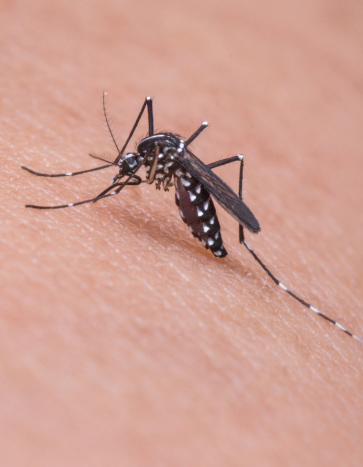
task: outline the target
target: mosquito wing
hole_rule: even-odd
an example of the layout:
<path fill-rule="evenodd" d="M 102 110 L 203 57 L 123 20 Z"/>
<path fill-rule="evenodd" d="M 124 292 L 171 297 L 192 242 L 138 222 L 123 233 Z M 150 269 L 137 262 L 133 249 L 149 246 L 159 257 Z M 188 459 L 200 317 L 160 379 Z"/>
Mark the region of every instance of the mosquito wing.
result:
<path fill-rule="evenodd" d="M 186 150 L 181 153 L 176 153 L 175 157 L 182 167 L 184 168 L 210 192 L 217 201 L 238 223 L 244 226 L 253 233 L 258 233 L 261 229 L 258 221 L 252 212 L 248 207 L 226 183 L 220 178 L 197 157 L 190 150 Z"/>

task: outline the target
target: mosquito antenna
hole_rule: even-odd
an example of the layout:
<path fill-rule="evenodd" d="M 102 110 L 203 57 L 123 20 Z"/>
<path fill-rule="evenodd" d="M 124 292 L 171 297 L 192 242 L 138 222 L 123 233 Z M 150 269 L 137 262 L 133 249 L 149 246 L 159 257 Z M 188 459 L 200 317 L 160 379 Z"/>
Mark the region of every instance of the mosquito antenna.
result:
<path fill-rule="evenodd" d="M 296 300 L 306 307 L 311 310 L 318 315 L 336 326 L 348 335 L 363 344 L 363 340 L 357 336 L 353 334 L 340 324 L 331 318 L 327 316 L 301 298 L 291 291 L 275 277 L 272 273 L 260 259 L 253 250 L 247 242 L 243 239 L 243 243 L 247 250 L 249 251 L 256 261 L 274 282 L 278 286 L 290 295 Z"/>
<path fill-rule="evenodd" d="M 105 91 L 103 94 L 103 109 L 104 115 L 108 129 L 118 152 L 119 154 L 120 152 L 120 151 L 116 141 L 113 134 L 108 118 L 106 110 L 105 97 L 107 94 Z"/>
<path fill-rule="evenodd" d="M 101 161 L 109 163 L 111 165 L 116 165 L 113 162 L 109 161 L 106 159 L 99 156 L 98 156 L 91 154 L 87 154 L 91 157 L 98 160 L 102 160 Z"/>
<path fill-rule="evenodd" d="M 107 165 L 101 166 L 91 169 L 76 172 L 72 172 L 57 174 L 51 174 L 41 173 L 34 171 L 31 169 L 24 166 L 21 166 L 21 168 L 27 171 L 32 174 L 39 176 L 46 177 L 57 177 L 74 176 L 91 172 L 104 169 L 113 166 L 113 163 L 108 163 Z"/>

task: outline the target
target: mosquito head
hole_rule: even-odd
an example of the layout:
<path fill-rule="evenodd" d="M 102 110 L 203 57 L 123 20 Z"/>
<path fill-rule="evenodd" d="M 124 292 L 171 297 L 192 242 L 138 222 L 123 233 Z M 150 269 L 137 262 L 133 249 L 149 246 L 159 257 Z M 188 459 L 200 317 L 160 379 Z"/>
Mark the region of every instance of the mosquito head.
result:
<path fill-rule="evenodd" d="M 118 162 L 119 172 L 113 179 L 112 183 L 114 183 L 125 176 L 129 176 L 135 173 L 136 172 L 140 162 L 140 156 L 136 153 L 126 153 Z"/>
<path fill-rule="evenodd" d="M 122 168 L 125 174 L 130 174 L 134 172 L 137 166 L 138 166 L 139 160 L 138 154 L 134 153 L 129 153 L 125 154 L 124 158 L 120 160 L 119 165 L 120 165 L 120 169 Z"/>

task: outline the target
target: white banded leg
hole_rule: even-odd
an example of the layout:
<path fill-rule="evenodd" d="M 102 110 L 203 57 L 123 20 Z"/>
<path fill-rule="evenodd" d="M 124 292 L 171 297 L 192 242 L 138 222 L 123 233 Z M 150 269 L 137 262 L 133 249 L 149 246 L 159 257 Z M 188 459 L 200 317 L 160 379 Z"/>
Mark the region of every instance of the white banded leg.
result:
<path fill-rule="evenodd" d="M 114 165 L 113 163 L 109 163 L 109 164 L 101 166 L 92 169 L 82 170 L 84 171 L 71 172 L 56 174 L 50 174 L 37 172 L 31 169 L 24 166 L 21 166 L 21 168 L 27 171 L 32 174 L 36 175 L 37 176 L 48 177 L 52 178 L 61 177 L 74 176 L 92 172 L 99 170 L 102 170 L 109 167 L 113 167 Z"/>
<path fill-rule="evenodd" d="M 148 122 L 149 132 L 148 136 L 152 136 L 154 133 L 154 125 L 153 112 L 152 101 L 151 97 L 146 97 L 143 105 L 134 124 L 128 137 L 120 151 L 114 137 L 111 130 L 105 109 L 105 100 L 103 100 L 104 104 L 104 113 L 106 121 L 109 131 L 118 151 L 118 155 L 113 163 L 117 165 L 123 155 L 125 150 L 133 135 L 137 127 L 144 112 L 146 107 L 148 112 Z"/>
<path fill-rule="evenodd" d="M 45 210 L 46 209 L 50 210 L 53 209 L 59 209 L 73 207 L 78 206 L 84 204 L 96 202 L 104 198 L 119 194 L 122 189 L 127 185 L 138 185 L 142 182 L 140 177 L 133 174 L 127 178 L 126 182 L 118 182 L 113 184 L 105 190 L 95 197 L 87 200 L 79 201 L 81 202 L 70 203 L 62 205 L 51 206 L 31 205 L 25 205 L 26 208 L 39 209 Z M 115 190 L 110 193 L 108 192 L 115 188 Z M 134 178 L 136 180 L 131 180 Z"/>
<path fill-rule="evenodd" d="M 239 239 L 244 245 L 254 258 L 256 261 L 274 282 L 278 286 L 287 293 L 304 306 L 312 311 L 319 316 L 323 318 L 336 326 L 348 335 L 361 343 L 363 343 L 362 339 L 352 333 L 339 323 L 326 315 L 311 305 L 291 291 L 281 282 L 277 279 L 256 254 L 244 238 L 243 226 L 239 225 Z M 236 161 L 241 160 L 239 182 L 239 196 L 242 200 L 243 167 L 243 158 L 242 154 L 237 156 L 233 157 L 216 162 L 208 165 L 210 169 L 217 167 Z"/>
<path fill-rule="evenodd" d="M 207 165 L 211 169 L 225 165 L 234 162 L 238 161 L 240 162 L 239 187 L 238 194 L 241 199 L 242 199 L 242 194 L 243 174 L 243 170 L 244 166 L 243 155 L 238 155 L 231 157 L 212 163 Z M 239 226 L 239 239 L 240 243 L 243 243 L 244 239 L 244 234 L 243 227 L 240 223 Z"/>
<path fill-rule="evenodd" d="M 362 339 L 352 333 L 343 326 L 336 321 L 324 314 L 291 291 L 273 275 L 269 269 L 265 265 L 256 254 L 247 242 L 243 240 L 244 245 L 258 263 L 275 283 L 278 286 L 286 292 L 303 305 L 311 310 L 319 316 L 323 318 L 336 326 L 348 335 L 361 343 L 363 343 Z"/>

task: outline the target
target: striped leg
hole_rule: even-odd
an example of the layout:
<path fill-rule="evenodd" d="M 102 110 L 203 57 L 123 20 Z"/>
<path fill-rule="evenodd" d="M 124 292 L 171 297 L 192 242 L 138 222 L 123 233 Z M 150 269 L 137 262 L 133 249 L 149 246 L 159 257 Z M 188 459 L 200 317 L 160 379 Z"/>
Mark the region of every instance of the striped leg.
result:
<path fill-rule="evenodd" d="M 244 245 L 251 254 L 256 261 L 274 282 L 278 286 L 287 293 L 300 303 L 318 315 L 336 326 L 348 335 L 363 344 L 363 340 L 349 331 L 344 327 L 336 321 L 324 314 L 291 291 L 281 282 L 277 279 L 256 254 L 247 242 L 245 241 L 244 236 L 243 226 L 239 225 L 239 237 L 240 243 L 243 243 Z M 240 160 L 241 162 L 240 168 L 239 183 L 239 196 L 242 200 L 243 169 L 243 155 L 240 155 L 219 161 L 218 161 L 207 166 L 212 169 L 232 162 Z"/>
<path fill-rule="evenodd" d="M 301 298 L 291 291 L 272 274 L 271 272 L 259 258 L 247 242 L 243 240 L 244 245 L 258 263 L 275 283 L 278 286 L 286 292 L 303 305 L 308 308 L 321 317 L 325 319 L 336 326 L 348 335 L 363 344 L 363 340 L 357 336 L 353 334 L 340 324 L 331 318 L 324 314 Z"/>
<path fill-rule="evenodd" d="M 55 209 L 61 209 L 65 208 L 78 206 L 84 204 L 97 202 L 101 199 L 109 197 L 115 195 L 119 194 L 122 189 L 127 185 L 138 185 L 142 182 L 141 178 L 136 175 L 130 175 L 125 182 L 118 182 L 113 184 L 105 190 L 95 197 L 90 199 L 74 203 L 64 204 L 65 205 L 47 206 L 31 205 L 27 205 L 24 207 L 35 209 L 43 209 L 41 210 L 48 209 L 48 210 Z M 110 193 L 108 193 L 112 190 L 115 190 Z"/>
<path fill-rule="evenodd" d="M 112 138 L 117 150 L 118 150 L 118 155 L 114 161 L 113 164 L 117 165 L 124 153 L 126 148 L 132 137 L 137 127 L 144 112 L 146 107 L 148 111 L 148 122 L 149 132 L 148 136 L 152 136 L 154 133 L 154 125 L 153 112 L 152 101 L 151 97 L 146 97 L 143 105 L 136 120 L 126 141 L 120 151 L 114 137 L 110 126 L 105 108 L 105 94 L 104 92 L 103 101 L 104 114 L 106 121 L 107 125 Z"/>
<path fill-rule="evenodd" d="M 32 174 L 36 175 L 37 176 L 48 177 L 52 178 L 59 177 L 74 176 L 79 175 L 104 169 L 109 167 L 113 167 L 115 165 L 111 163 L 91 169 L 75 172 L 71 172 L 56 174 L 52 174 L 42 173 L 34 171 L 31 169 L 24 166 L 21 166 L 21 168 L 27 171 Z"/>
<path fill-rule="evenodd" d="M 211 169 L 225 165 L 233 162 L 240 161 L 241 163 L 240 165 L 239 184 L 238 196 L 242 199 L 242 194 L 243 174 L 243 170 L 244 166 L 243 155 L 237 155 L 232 157 L 220 160 L 210 164 L 207 165 Z M 243 243 L 244 239 L 244 232 L 243 227 L 240 223 L 239 226 L 239 239 L 240 243 Z"/>

